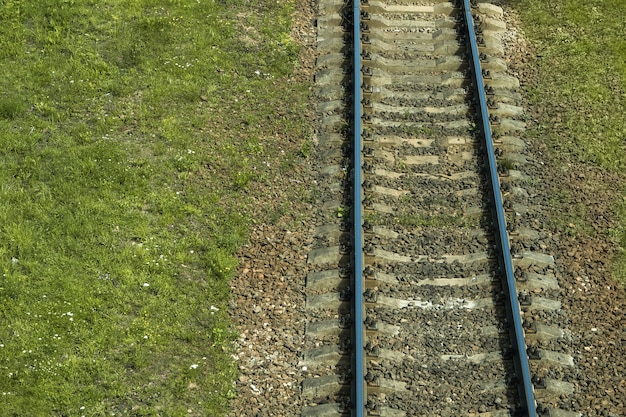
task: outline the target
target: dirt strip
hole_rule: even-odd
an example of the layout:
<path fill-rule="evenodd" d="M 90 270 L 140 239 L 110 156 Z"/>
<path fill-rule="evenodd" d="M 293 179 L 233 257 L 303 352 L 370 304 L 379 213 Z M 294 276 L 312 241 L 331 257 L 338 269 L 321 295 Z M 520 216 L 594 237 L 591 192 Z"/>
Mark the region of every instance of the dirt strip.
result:
<path fill-rule="evenodd" d="M 306 257 L 311 233 L 305 214 L 311 211 L 311 205 L 305 201 L 293 199 L 293 190 L 299 187 L 311 189 L 313 182 L 309 160 L 303 158 L 288 175 L 278 175 L 268 184 L 252 184 L 250 192 L 254 202 L 254 217 L 262 220 L 252 227 L 249 244 L 242 247 L 239 253 L 240 266 L 236 278 L 232 280 L 233 299 L 231 306 L 231 317 L 237 325 L 240 336 L 235 346 L 236 352 L 235 358 L 239 365 L 240 377 L 237 386 L 237 398 L 233 401 L 231 417 L 298 416 L 301 408 L 300 395 L 303 373 L 299 365 L 304 337 L 304 288 L 307 271 Z M 296 0 L 292 38 L 301 45 L 300 63 L 292 79 L 299 82 L 310 83 L 313 78 L 316 34 L 314 25 L 315 13 L 315 2 L 311 0 Z M 281 145 L 286 155 L 296 153 L 302 144 L 290 138 L 281 138 Z M 267 214 L 285 206 L 289 207 L 277 221 L 265 222 Z"/>

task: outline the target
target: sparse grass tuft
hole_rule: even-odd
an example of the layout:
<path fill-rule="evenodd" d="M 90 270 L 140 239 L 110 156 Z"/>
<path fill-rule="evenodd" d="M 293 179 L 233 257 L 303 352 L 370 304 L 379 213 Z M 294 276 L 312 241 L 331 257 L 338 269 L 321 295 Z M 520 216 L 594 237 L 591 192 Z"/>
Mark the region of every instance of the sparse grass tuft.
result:
<path fill-rule="evenodd" d="M 515 168 L 515 164 L 512 160 L 504 158 L 502 158 L 497 161 L 498 167 L 506 171 L 510 170 Z"/>
<path fill-rule="evenodd" d="M 298 155 L 302 158 L 309 158 L 313 150 L 313 145 L 312 141 L 308 140 L 302 142 L 299 150 Z"/>

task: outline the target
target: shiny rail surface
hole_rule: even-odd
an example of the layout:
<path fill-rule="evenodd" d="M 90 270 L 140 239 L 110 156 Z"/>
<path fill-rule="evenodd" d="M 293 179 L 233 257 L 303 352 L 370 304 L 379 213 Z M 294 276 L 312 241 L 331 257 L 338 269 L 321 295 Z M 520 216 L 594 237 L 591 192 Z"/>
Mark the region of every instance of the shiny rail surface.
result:
<path fill-rule="evenodd" d="M 367 399 L 367 394 L 365 380 L 365 359 L 364 338 L 365 334 L 364 321 L 364 288 L 363 235 L 362 178 L 362 132 L 361 119 L 362 115 L 361 100 L 361 45 L 360 0 L 354 0 L 353 11 L 353 116 L 353 182 L 352 211 L 353 243 L 354 298 L 353 363 L 353 416 L 358 417 L 365 416 L 365 407 Z"/>
<path fill-rule="evenodd" d="M 474 86 L 478 95 L 478 101 L 481 118 L 482 132 L 487 154 L 490 181 L 495 213 L 497 224 L 496 232 L 498 236 L 501 266 L 504 270 L 503 283 L 506 295 L 507 315 L 509 320 L 513 325 L 510 330 L 514 353 L 513 358 L 519 385 L 520 396 L 523 412 L 530 417 L 537 416 L 534 393 L 524 335 L 516 286 L 506 221 L 491 130 L 486 96 L 476 36 L 471 9 L 470 0 L 463 0 L 464 15 L 472 61 L 472 76 L 474 80 Z"/>

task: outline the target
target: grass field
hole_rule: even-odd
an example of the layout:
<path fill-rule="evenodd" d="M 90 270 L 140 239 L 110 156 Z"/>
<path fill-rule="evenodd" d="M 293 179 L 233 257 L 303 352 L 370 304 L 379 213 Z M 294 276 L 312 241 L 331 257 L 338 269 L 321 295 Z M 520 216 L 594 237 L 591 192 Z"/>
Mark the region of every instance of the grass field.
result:
<path fill-rule="evenodd" d="M 536 83 L 531 91 L 530 99 L 540 115 L 539 123 L 533 134 L 545 141 L 556 164 L 565 167 L 571 162 L 592 164 L 612 176 L 618 176 L 625 180 L 626 158 L 626 57 L 625 19 L 626 13 L 626 3 L 621 0 L 551 0 L 547 1 L 529 0 L 514 0 L 510 2 L 520 13 L 524 30 L 535 49 L 538 56 L 532 65 L 537 69 Z M 619 241 L 622 248 L 626 248 L 626 202 L 622 185 L 608 182 L 589 185 L 609 190 L 614 196 L 613 206 L 617 224 L 612 230 L 607 231 L 607 237 Z M 581 225 L 580 230 L 588 232 L 591 228 L 585 225 L 585 209 L 570 203 L 564 198 L 564 212 L 578 218 L 566 220 Z M 626 256 L 622 255 L 616 260 L 614 271 L 617 278 L 626 283 Z"/>
<path fill-rule="evenodd" d="M 246 239 L 249 222 L 246 188 L 270 175 L 268 162 L 279 152 L 281 136 L 305 140 L 308 131 L 298 111 L 305 107 L 307 87 L 288 81 L 299 50 L 289 38 L 291 2 L 230 0 L 0 0 L 0 193 L 0 416 L 220 416 L 227 410 L 237 372 L 229 348 L 235 335 L 228 320 L 229 279 L 237 266 L 232 254 Z M 289 109 L 275 118 L 276 109 Z"/>

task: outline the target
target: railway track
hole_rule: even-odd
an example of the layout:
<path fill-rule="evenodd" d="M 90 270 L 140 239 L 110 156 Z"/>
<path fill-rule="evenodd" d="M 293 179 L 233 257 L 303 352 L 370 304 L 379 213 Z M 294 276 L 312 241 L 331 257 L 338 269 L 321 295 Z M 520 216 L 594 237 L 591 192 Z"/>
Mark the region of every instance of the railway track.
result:
<path fill-rule="evenodd" d="M 574 393 L 572 357 L 568 353 L 565 320 L 560 308 L 554 259 L 542 250 L 542 233 L 533 221 L 529 193 L 525 190 L 524 115 L 516 79 L 507 74 L 500 37 L 506 29 L 500 7 L 485 3 L 454 2 L 362 1 L 353 4 L 335 0 L 322 0 L 319 4 L 316 88 L 321 122 L 318 137 L 320 211 L 315 246 L 307 258 L 313 272 L 307 277 L 307 348 L 301 365 L 309 373 L 301 391 L 306 403 L 301 416 L 436 416 L 481 415 L 488 416 L 543 415 L 570 417 L 580 414 L 568 411 L 566 398 Z"/>

